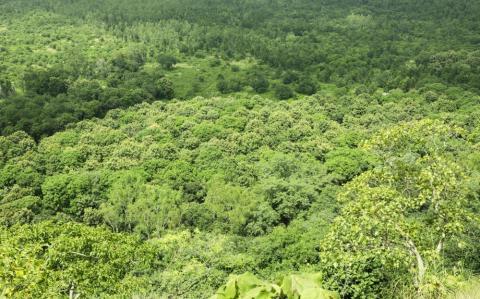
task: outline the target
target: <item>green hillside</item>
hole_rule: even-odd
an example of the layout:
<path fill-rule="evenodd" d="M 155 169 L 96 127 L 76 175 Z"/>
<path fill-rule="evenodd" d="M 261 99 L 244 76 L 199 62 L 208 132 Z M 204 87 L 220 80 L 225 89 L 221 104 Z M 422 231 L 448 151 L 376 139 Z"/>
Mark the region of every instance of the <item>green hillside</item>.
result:
<path fill-rule="evenodd" d="M 0 3 L 0 298 L 163 298 L 266 299 L 403 298 L 477 298 L 480 264 L 480 42 L 479 1 L 228 0 L 158 0 L 126 1 L 8 0 Z"/>

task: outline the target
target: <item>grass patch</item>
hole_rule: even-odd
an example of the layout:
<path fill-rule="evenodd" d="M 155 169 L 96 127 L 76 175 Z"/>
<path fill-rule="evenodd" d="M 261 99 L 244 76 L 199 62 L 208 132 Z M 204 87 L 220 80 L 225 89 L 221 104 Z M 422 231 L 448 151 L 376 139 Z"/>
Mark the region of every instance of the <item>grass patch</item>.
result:
<path fill-rule="evenodd" d="M 465 285 L 466 286 L 462 288 L 449 298 L 450 299 L 479 299 L 480 297 L 480 279 L 476 279 L 472 280 Z"/>

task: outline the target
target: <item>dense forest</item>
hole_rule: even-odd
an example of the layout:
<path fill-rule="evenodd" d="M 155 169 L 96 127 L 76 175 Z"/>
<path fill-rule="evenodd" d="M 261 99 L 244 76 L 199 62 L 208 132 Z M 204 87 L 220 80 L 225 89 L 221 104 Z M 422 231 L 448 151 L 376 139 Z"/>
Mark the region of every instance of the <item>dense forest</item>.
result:
<path fill-rule="evenodd" d="M 5 0 L 0 2 L 0 298 L 209 298 L 213 299 L 480 298 L 480 2 L 475 0 L 141 0 Z"/>

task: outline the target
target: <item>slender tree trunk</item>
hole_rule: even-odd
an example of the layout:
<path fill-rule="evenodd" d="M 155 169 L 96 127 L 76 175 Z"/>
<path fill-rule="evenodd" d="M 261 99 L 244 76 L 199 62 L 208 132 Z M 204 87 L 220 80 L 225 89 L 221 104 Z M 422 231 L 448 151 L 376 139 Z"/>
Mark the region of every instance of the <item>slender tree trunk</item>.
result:
<path fill-rule="evenodd" d="M 445 237 L 445 233 L 442 233 L 442 236 L 436 248 L 437 253 L 440 254 L 443 248 L 443 246 L 444 240 L 446 236 Z"/>
<path fill-rule="evenodd" d="M 75 286 L 76 285 L 72 284 L 69 291 L 69 299 L 78 299 L 80 296 L 80 294 L 76 293 L 75 290 Z"/>
<path fill-rule="evenodd" d="M 408 239 L 407 241 L 407 245 L 413 255 L 415 256 L 417 265 L 417 274 L 415 280 L 415 285 L 418 287 L 422 284 L 423 280 L 426 270 L 426 266 L 422 257 L 418 251 L 415 245 L 412 241 Z"/>

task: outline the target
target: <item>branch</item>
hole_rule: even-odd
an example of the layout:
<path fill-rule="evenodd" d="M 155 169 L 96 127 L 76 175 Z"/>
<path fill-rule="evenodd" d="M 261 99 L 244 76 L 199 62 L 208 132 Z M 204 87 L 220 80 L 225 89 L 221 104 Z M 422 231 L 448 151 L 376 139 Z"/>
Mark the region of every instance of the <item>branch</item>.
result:
<path fill-rule="evenodd" d="M 89 256 L 82 253 L 76 252 L 71 251 L 71 252 L 68 253 L 76 255 L 83 257 L 91 259 L 93 259 L 97 260 L 98 258 L 94 256 Z"/>

